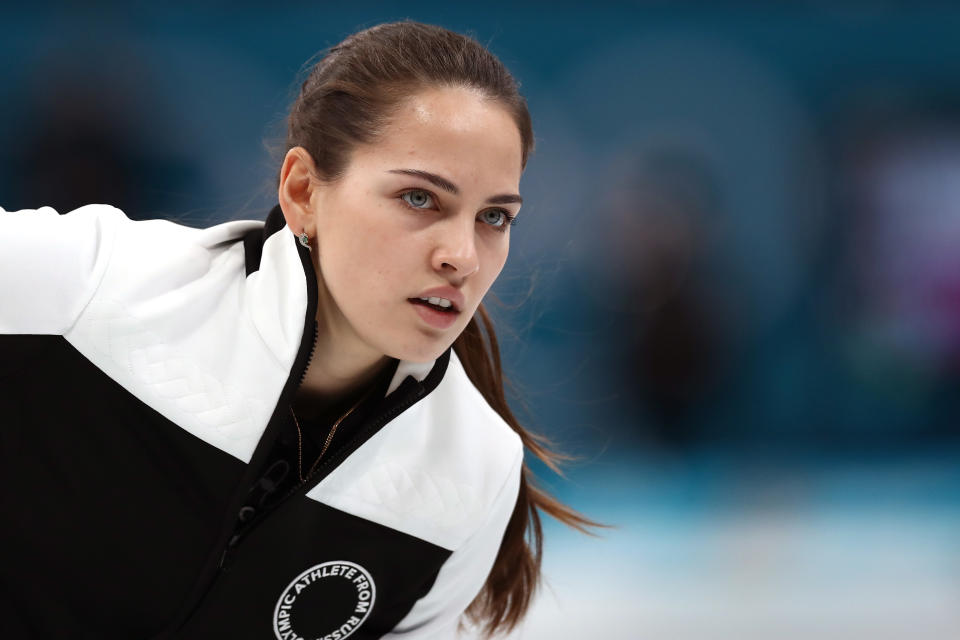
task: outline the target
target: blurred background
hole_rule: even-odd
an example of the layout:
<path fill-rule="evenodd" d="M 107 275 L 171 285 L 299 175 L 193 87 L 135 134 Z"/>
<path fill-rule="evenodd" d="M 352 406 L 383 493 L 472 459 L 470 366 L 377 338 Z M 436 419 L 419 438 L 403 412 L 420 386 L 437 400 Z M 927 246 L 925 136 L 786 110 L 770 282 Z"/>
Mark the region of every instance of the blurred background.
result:
<path fill-rule="evenodd" d="M 167 3 L 90 3 L 80 8 L 40 1 L 0 9 L 0 205 L 9 210 L 50 205 L 63 212 L 92 201 L 117 205 L 132 218 L 166 217 L 196 227 L 234 219 L 262 219 L 275 201 L 278 160 L 267 151 L 284 136 L 284 117 L 309 58 L 350 33 L 379 22 L 411 18 L 470 33 L 495 51 L 520 80 L 533 114 L 537 146 L 520 187 L 527 204 L 512 234 L 510 260 L 488 303 L 496 318 L 516 407 L 525 423 L 579 458 L 561 478 L 535 463 L 542 485 L 588 516 L 616 526 L 594 539 L 546 521 L 545 586 L 516 639 L 960 638 L 960 9 L 945 3 L 589 3 L 377 4 L 201 2 L 184 11 Z"/>

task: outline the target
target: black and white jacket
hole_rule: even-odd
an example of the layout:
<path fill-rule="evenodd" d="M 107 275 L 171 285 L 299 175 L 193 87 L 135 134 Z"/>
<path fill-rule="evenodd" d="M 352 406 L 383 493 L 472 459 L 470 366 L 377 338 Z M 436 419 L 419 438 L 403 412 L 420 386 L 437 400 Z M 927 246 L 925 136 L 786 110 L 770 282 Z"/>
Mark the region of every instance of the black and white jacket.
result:
<path fill-rule="evenodd" d="M 308 251 L 299 245 L 276 206 L 264 221 L 233 221 L 200 230 L 160 220 L 132 221 L 113 206 L 89 205 L 61 216 L 51 208 L 10 212 L 0 209 L 0 335 L 0 383 L 0 638 L 44 638 L 445 639 L 454 637 L 459 616 L 480 590 L 493 563 L 517 499 L 523 454 L 520 438 L 482 398 L 451 349 L 433 363 L 395 362 L 370 398 L 342 424 L 347 440 L 326 457 L 307 483 L 269 504 L 261 494 L 274 486 L 268 467 L 291 424 L 289 407 L 308 364 L 316 336 L 317 281 Z"/>

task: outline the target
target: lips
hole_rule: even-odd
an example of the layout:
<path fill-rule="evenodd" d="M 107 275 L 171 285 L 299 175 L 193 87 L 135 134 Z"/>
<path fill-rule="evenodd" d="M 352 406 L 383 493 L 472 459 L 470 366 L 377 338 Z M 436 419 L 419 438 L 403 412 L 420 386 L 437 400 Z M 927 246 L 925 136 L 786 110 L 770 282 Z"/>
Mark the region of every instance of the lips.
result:
<path fill-rule="evenodd" d="M 452 313 L 458 313 L 458 312 L 449 301 L 441 298 L 433 297 L 426 300 L 419 298 L 412 298 L 408 300 L 412 303 L 426 305 L 441 312 Z"/>
<path fill-rule="evenodd" d="M 447 310 L 443 310 L 419 299 L 413 298 L 409 300 L 414 310 L 423 321 L 428 325 L 436 329 L 446 329 L 450 327 L 455 323 L 460 312 L 451 307 Z"/>
<path fill-rule="evenodd" d="M 422 302 L 419 298 L 438 298 L 448 300 L 452 305 L 452 312 L 460 312 L 464 307 L 465 303 L 464 296 L 461 291 L 453 287 L 447 286 L 436 287 L 422 291 L 416 296 L 408 299 L 412 302 Z"/>

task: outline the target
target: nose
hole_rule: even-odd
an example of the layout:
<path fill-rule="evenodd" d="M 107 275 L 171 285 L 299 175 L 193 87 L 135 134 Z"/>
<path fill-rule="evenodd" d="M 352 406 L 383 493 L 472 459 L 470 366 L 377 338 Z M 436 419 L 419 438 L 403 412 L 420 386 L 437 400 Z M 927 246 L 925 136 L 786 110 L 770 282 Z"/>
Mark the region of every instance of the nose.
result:
<path fill-rule="evenodd" d="M 479 270 L 479 262 L 475 240 L 475 221 L 471 218 L 466 223 L 461 219 L 451 218 L 443 228 L 439 236 L 432 258 L 432 264 L 434 269 L 449 277 L 454 274 L 462 280 Z"/>

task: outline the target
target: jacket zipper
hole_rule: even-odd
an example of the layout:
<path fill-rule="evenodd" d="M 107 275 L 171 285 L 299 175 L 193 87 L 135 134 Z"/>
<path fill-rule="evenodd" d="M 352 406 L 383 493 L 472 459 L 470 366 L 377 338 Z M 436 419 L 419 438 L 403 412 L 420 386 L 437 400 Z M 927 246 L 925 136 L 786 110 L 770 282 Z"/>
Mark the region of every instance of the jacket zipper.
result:
<path fill-rule="evenodd" d="M 235 551 L 237 544 L 242 536 L 235 532 L 228 541 L 221 554 L 220 560 L 218 564 L 218 570 L 223 571 L 227 569 L 229 559 Z M 307 357 L 305 365 L 300 375 L 296 389 L 298 390 L 304 381 L 315 351 L 319 334 L 318 322 L 314 319 L 313 326 L 313 338 L 310 350 Z"/>
<path fill-rule="evenodd" d="M 154 637 L 154 640 L 173 638 L 194 614 L 201 605 L 217 575 L 227 566 L 231 553 L 231 549 L 236 546 L 239 537 L 231 530 L 232 535 L 227 540 L 217 563 L 204 568 L 182 608 L 174 615 L 168 625 Z M 318 324 L 316 320 L 317 288 L 317 281 L 307 249 L 297 247 L 307 280 L 307 311 L 312 313 L 314 334 L 310 349 L 293 393 L 298 389 L 304 380 L 315 350 L 318 337 Z M 260 439 L 265 436 L 270 427 L 269 421 Z M 278 210 L 277 206 L 270 214 L 274 215 Z M 223 545 L 222 539 L 216 545 Z M 284 392 L 288 388 L 285 384 Z M 281 398 L 285 396 L 282 391 Z M 235 520 L 232 526 L 235 528 Z"/>
<path fill-rule="evenodd" d="M 319 333 L 318 322 L 314 319 L 313 326 L 313 341 L 307 358 L 306 365 L 301 373 L 297 388 L 299 390 L 303 383 L 313 357 L 317 342 Z"/>
<path fill-rule="evenodd" d="M 218 573 L 224 571 L 242 536 L 233 533 L 236 524 L 234 520 L 232 535 L 227 541 L 218 563 L 204 570 L 196 585 L 194 594 L 189 597 L 188 601 L 167 627 L 156 638 L 170 638 L 179 632 L 201 605 Z M 327 470 L 334 461 L 339 464 L 369 438 L 373 432 L 427 394 L 423 384 L 417 384 L 415 389 L 410 390 L 409 396 L 392 408 L 368 423 L 365 428 L 352 439 L 343 450 L 323 463 L 309 479 L 315 478 L 322 470 Z M 316 318 L 317 304 L 317 280 L 308 251 L 298 246 L 298 250 L 307 278 L 308 312 L 312 311 L 314 333 L 312 342 L 296 386 L 290 394 L 295 394 L 304 381 L 318 341 L 319 329 Z M 297 492 L 305 488 L 309 483 L 303 483 L 295 488 Z M 292 496 L 294 492 L 285 495 L 284 500 Z M 261 439 L 270 428 L 269 422 Z M 408 383 L 404 382 L 401 387 Z"/>
<path fill-rule="evenodd" d="M 415 392 L 409 395 L 409 397 L 372 419 L 342 447 L 338 450 L 336 454 L 324 460 L 305 481 L 295 485 L 284 494 L 277 502 L 273 509 L 277 509 L 289 499 L 299 493 L 306 493 L 326 476 L 325 470 L 329 468 L 335 468 L 355 451 L 384 425 L 418 401 L 426 394 L 422 385 L 418 384 Z M 259 522 L 252 522 L 248 528 L 241 534 L 234 534 L 221 556 L 220 569 L 226 571 L 229 567 L 229 561 L 236 549 L 240 540 L 256 528 Z M 314 322 L 314 348 L 318 337 L 318 325 Z M 308 365 L 313 354 L 312 348 L 307 361 Z M 301 385 L 306 374 L 306 367 L 300 381 Z"/>

